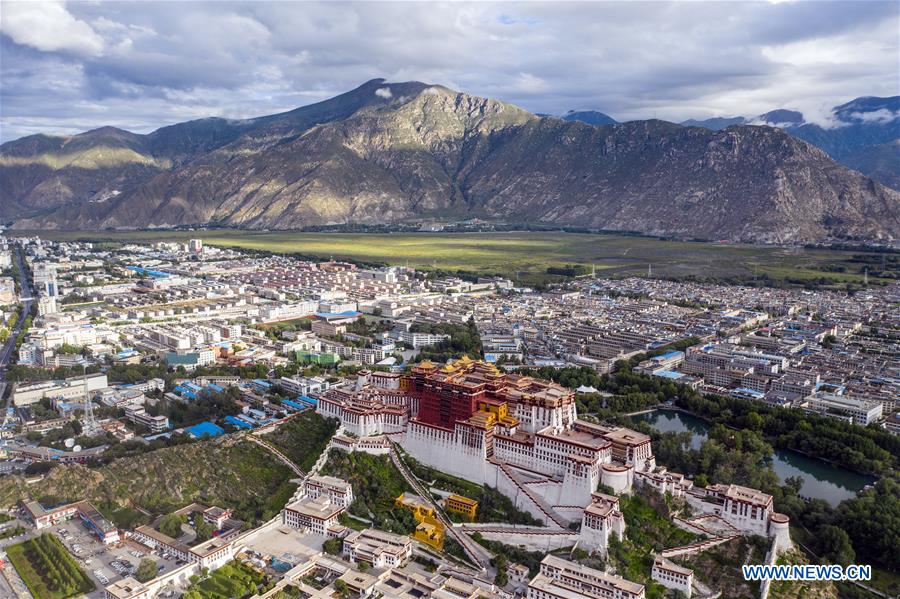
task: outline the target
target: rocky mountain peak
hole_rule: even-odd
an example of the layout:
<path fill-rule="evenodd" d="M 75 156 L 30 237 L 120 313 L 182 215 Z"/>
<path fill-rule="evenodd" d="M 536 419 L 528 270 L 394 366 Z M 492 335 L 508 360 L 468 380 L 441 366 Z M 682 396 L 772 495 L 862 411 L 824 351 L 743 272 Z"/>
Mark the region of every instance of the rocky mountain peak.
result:
<path fill-rule="evenodd" d="M 21 228 L 60 227 L 78 229 L 183 225 L 216 222 L 251 228 L 290 229 L 319 224 L 374 223 L 474 217 L 521 223 L 539 222 L 702 238 L 776 242 L 806 242 L 833 236 L 900 237 L 900 195 L 836 163 L 822 151 L 780 129 L 739 124 L 717 131 L 654 120 L 597 126 L 573 120 L 539 117 L 511 104 L 421 82 L 393 82 L 375 78 L 344 94 L 287 112 L 240 121 L 205 119 L 164 127 L 144 137 L 115 129 L 64 138 L 41 137 L 4 144 L 0 151 L 0 209 Z M 84 143 L 82 160 L 66 161 L 58 155 L 63 144 Z M 774 111 L 768 119 L 802 119 L 802 115 Z M 110 138 L 125 143 L 126 150 L 109 155 Z"/>

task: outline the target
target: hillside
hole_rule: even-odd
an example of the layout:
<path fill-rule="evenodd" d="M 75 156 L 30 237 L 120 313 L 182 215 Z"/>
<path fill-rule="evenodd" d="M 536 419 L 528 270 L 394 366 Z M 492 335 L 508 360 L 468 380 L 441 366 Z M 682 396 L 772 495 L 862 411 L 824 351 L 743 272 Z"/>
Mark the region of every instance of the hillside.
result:
<path fill-rule="evenodd" d="M 535 222 L 688 237 L 766 242 L 808 242 L 830 237 L 881 238 L 900 236 L 900 194 L 838 164 L 819 149 L 773 127 L 740 125 L 718 131 L 657 121 L 643 121 L 597 126 L 554 118 L 540 118 L 515 106 L 418 82 L 396 83 L 374 80 L 346 94 L 290 112 L 237 122 L 209 119 L 162 129 L 143 137 L 107 129 L 68 138 L 24 138 L 0 147 L 3 217 L 19 217 L 16 227 L 80 229 L 153 227 L 214 223 L 258 229 L 294 229 L 312 225 L 479 218 L 516 223 Z"/>
<path fill-rule="evenodd" d="M 44 499 L 50 503 L 87 499 L 111 510 L 117 507 L 139 507 L 155 514 L 161 514 L 194 501 L 236 508 L 237 518 L 255 521 L 267 519 L 277 512 L 294 488 L 288 481 L 294 475 L 265 450 L 250 442 L 225 439 L 198 442 L 159 450 L 138 456 L 120 459 L 94 470 L 80 465 L 57 466 L 40 482 L 28 485 L 22 476 L 0 477 L 0 505 L 11 508 L 21 499 Z"/>

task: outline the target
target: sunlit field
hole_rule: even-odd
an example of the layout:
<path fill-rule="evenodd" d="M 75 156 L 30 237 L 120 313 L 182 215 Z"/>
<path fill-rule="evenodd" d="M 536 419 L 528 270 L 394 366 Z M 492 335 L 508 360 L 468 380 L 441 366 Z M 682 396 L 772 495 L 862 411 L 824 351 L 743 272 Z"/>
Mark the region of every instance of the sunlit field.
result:
<path fill-rule="evenodd" d="M 31 232 L 50 239 L 146 243 L 163 240 L 180 240 L 199 237 L 208 245 L 266 251 L 281 254 L 293 254 L 322 259 L 350 259 L 358 261 L 487 274 L 498 274 L 531 282 L 559 279 L 546 273 L 548 267 L 579 264 L 595 269 L 597 276 L 647 275 L 649 271 L 655 277 L 702 277 L 785 280 L 798 284 L 827 277 L 832 280 L 827 285 L 842 286 L 849 282 L 862 284 L 864 267 L 851 259 L 860 252 L 711 243 L 667 241 L 643 237 L 546 232 L 460 233 L 401 233 L 389 234 L 278 232 L 255 232 L 239 230 L 216 229 L 201 231 L 165 231 Z M 828 272 L 824 268 L 843 267 L 844 272 Z M 875 284 L 880 280 L 870 275 L 869 282 Z"/>

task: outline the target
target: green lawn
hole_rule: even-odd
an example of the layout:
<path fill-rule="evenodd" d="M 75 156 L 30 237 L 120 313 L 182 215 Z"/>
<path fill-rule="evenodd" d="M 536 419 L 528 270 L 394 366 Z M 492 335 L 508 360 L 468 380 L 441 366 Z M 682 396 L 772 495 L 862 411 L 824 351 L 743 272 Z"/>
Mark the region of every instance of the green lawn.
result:
<path fill-rule="evenodd" d="M 88 240 L 96 242 L 142 242 L 199 237 L 208 245 L 300 255 L 325 259 L 334 258 L 412 266 L 425 269 L 459 270 L 485 274 L 500 274 L 527 282 L 558 280 L 562 277 L 546 274 L 547 267 L 580 264 L 596 268 L 598 276 L 645 275 L 651 265 L 653 276 L 674 277 L 726 277 L 788 279 L 800 283 L 828 276 L 839 284 L 862 281 L 864 265 L 851 260 L 856 252 L 831 250 L 691 242 L 667 241 L 644 237 L 547 232 L 446 233 L 407 233 L 385 234 L 279 232 L 257 232 L 222 229 L 206 231 L 181 231 L 21 232 L 58 240 Z M 825 272 L 822 267 L 843 267 L 845 272 Z M 875 276 L 869 276 L 870 283 L 880 282 Z"/>
<path fill-rule="evenodd" d="M 192 585 L 183 595 L 183 599 L 240 599 L 254 595 L 260 586 L 266 583 L 266 576 L 242 563 L 235 560 L 214 571 L 206 578 Z"/>
<path fill-rule="evenodd" d="M 7 553 L 9 559 L 35 599 L 66 599 L 84 594 L 94 590 L 95 586 L 54 535 L 45 533 L 38 537 L 7 547 Z"/>

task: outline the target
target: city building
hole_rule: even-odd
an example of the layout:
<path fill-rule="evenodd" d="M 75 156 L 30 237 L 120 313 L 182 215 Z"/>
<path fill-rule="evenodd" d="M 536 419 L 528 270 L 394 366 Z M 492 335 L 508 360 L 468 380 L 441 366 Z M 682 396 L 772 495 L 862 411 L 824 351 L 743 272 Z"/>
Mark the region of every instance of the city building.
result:
<path fill-rule="evenodd" d="M 103 544 L 110 544 L 117 543 L 120 539 L 119 530 L 108 520 L 89 502 L 83 501 L 63 505 L 47 510 L 41 503 L 34 501 L 23 502 L 19 504 L 20 512 L 27 521 L 31 522 L 36 529 L 42 529 L 73 518 L 78 516 L 87 529 Z"/>
<path fill-rule="evenodd" d="M 286 525 L 322 536 L 337 536 L 345 527 L 338 525 L 338 517 L 349 507 L 353 500 L 353 492 L 350 484 L 338 478 L 323 476 L 309 476 L 304 481 L 295 496 L 295 500 L 282 509 L 282 520 Z"/>
<path fill-rule="evenodd" d="M 104 590 L 104 599 L 152 599 L 155 594 L 150 588 L 131 577 L 126 577 L 107 586 Z"/>
<path fill-rule="evenodd" d="M 129 405 L 125 407 L 125 418 L 136 424 L 146 427 L 150 433 L 159 433 L 169 429 L 170 426 L 168 417 L 160 415 L 154 416 L 148 414 L 143 406 Z"/>

